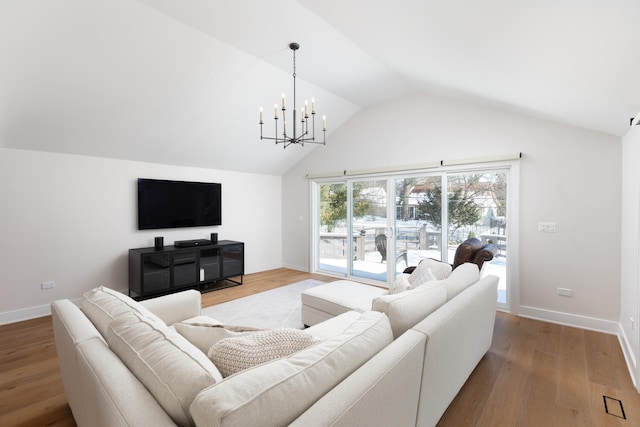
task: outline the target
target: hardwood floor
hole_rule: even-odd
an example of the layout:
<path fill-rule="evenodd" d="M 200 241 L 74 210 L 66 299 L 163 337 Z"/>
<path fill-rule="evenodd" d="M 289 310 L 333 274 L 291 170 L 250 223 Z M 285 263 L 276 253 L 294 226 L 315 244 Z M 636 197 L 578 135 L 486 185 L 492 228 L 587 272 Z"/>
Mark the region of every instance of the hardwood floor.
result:
<path fill-rule="evenodd" d="M 616 336 L 578 329 L 514 316 L 497 312 L 493 342 L 490 349 L 480 362 L 460 392 L 442 417 L 438 426 L 530 426 L 561 427 L 640 426 L 640 396 L 633 386 L 618 340 Z M 610 415 L 606 413 L 603 395 L 612 399 L 607 399 Z M 621 418 L 620 404 L 615 399 L 621 401 L 626 419 Z"/>
<path fill-rule="evenodd" d="M 640 426 L 640 396 L 633 388 L 617 338 L 613 336 L 497 313 L 492 347 L 481 361 L 439 423 L 439 427 L 460 426 L 594 426 Z M 54 343 L 51 316 L 0 326 L 0 426 L 75 426 L 64 395 Z M 334 278 L 284 269 L 277 269 L 245 276 L 243 285 L 203 294 L 203 307 L 212 305 L 310 278 L 331 282 Z M 612 415 L 606 414 L 603 396 L 608 396 L 607 404 Z M 619 403 L 614 399 L 621 401 L 626 419 L 619 418 L 622 414 Z"/>
<path fill-rule="evenodd" d="M 37 319 L 0 326 L 0 426 L 76 426 L 64 394 L 54 342 L 51 315 Z"/>

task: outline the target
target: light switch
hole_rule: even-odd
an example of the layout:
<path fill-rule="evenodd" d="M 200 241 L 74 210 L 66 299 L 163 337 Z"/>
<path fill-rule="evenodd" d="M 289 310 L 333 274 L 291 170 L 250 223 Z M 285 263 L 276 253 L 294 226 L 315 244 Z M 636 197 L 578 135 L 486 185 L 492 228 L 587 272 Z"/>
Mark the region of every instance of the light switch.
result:
<path fill-rule="evenodd" d="M 540 232 L 551 233 L 555 233 L 556 231 L 556 223 L 554 222 L 539 222 L 538 225 L 538 231 Z"/>

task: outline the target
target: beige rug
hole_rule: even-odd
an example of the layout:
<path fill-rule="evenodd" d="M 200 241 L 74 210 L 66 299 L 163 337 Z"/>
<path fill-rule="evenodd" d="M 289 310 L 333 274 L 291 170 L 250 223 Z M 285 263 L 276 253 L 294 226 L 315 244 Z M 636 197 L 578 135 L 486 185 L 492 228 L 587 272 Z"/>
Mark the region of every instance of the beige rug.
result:
<path fill-rule="evenodd" d="M 202 314 L 209 316 L 224 324 L 240 326 L 246 326 L 264 329 L 279 328 L 293 328 L 302 329 L 304 326 L 301 320 L 301 293 L 305 290 L 325 283 L 317 280 L 310 279 L 245 297 L 235 300 L 202 309 Z"/>

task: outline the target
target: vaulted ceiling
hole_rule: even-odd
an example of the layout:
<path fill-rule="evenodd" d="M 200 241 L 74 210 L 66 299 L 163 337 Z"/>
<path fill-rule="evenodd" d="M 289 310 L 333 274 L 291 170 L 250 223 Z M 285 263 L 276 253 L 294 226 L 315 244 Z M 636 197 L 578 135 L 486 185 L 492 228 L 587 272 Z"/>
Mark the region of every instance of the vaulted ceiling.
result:
<path fill-rule="evenodd" d="M 258 107 L 265 107 L 265 133 L 272 133 L 271 112 L 283 92 L 292 100 L 292 57 L 288 42 L 297 42 L 297 103 L 315 96 L 318 113 L 327 115 L 329 134 L 361 109 L 412 93 L 430 93 L 621 136 L 640 109 L 640 47 L 640 0 L 599 1 L 449 0 L 321 0 L 245 0 L 231 1 L 209 0 L 11 0 L 0 2 L 0 146 L 267 174 L 282 174 L 316 146 L 283 148 L 259 139 Z"/>

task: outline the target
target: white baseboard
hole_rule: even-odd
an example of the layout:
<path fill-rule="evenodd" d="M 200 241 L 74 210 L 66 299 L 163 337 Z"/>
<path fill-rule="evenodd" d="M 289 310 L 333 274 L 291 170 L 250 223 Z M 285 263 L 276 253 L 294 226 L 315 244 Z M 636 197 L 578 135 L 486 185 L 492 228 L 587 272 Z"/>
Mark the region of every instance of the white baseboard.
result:
<path fill-rule="evenodd" d="M 32 319 L 46 316 L 51 314 L 51 308 L 49 304 L 17 310 L 0 313 L 0 325 L 8 324 Z"/>
<path fill-rule="evenodd" d="M 308 267 L 304 266 L 300 266 L 289 264 L 284 264 L 283 267 L 289 269 L 295 270 L 303 272 L 309 272 L 309 271 Z"/>
<path fill-rule="evenodd" d="M 0 313 L 0 325 L 3 325 L 33 319 L 51 315 L 51 308 L 50 304 L 47 304 L 38 306 Z M 82 299 L 75 299 L 71 302 L 79 306 Z"/>
<path fill-rule="evenodd" d="M 537 308 L 526 306 L 519 306 L 517 315 L 538 320 L 589 330 L 615 335 L 619 335 L 620 330 L 620 326 L 618 322 L 605 320 L 591 317 L 572 314 Z"/>
<path fill-rule="evenodd" d="M 626 335 L 623 328 L 620 326 L 619 330 L 618 337 L 628 369 L 630 373 L 634 386 L 640 393 L 640 384 L 637 383 L 636 373 L 638 369 L 636 356 L 634 353 Z"/>

